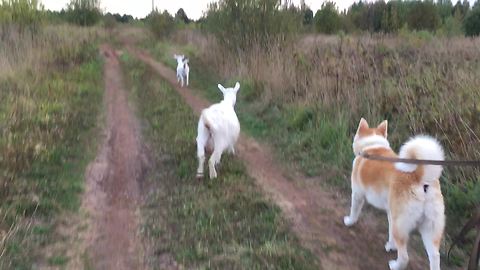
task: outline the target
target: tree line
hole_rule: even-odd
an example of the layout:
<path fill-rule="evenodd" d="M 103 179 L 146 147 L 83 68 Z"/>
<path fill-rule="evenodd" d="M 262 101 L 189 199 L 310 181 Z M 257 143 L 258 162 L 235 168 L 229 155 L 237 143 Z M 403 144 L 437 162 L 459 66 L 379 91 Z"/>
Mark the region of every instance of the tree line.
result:
<path fill-rule="evenodd" d="M 361 0 L 352 4 L 348 9 L 339 10 L 333 1 L 324 2 L 319 10 L 314 13 L 304 2 L 299 6 L 291 5 L 290 1 L 274 0 L 222 0 L 210 4 L 203 17 L 195 22 L 199 27 L 215 34 L 231 43 L 241 44 L 260 40 L 281 34 L 304 32 L 317 32 L 326 34 L 367 32 L 372 33 L 396 33 L 402 30 L 415 31 L 426 31 L 450 36 L 457 35 L 476 36 L 480 34 L 480 0 L 477 0 L 471 7 L 468 0 L 458 0 L 454 5 L 451 0 L 426 1 L 412 0 L 402 0 L 366 2 Z M 71 0 L 66 9 L 59 11 L 45 11 L 39 0 L 0 0 L 0 22 L 31 26 L 44 19 L 54 21 L 66 21 L 77 24 L 87 26 L 108 20 L 120 23 L 128 23 L 136 20 L 131 15 L 105 14 L 100 10 L 100 0 Z M 171 28 L 175 25 L 181 24 L 185 25 L 193 22 L 183 9 L 179 9 L 175 15 L 171 15 L 166 11 L 160 13 L 157 9 L 141 20 L 146 21 L 159 36 L 165 36 L 171 31 L 166 28 Z"/>
<path fill-rule="evenodd" d="M 386 2 L 382 0 L 374 2 L 364 2 L 360 1 L 353 4 L 346 10 L 338 11 L 334 2 L 325 2 L 312 18 L 312 13 L 307 6 L 303 8 L 304 19 L 304 23 L 309 24 L 314 24 L 317 31 L 324 33 L 334 33 L 339 31 L 350 32 L 366 31 L 373 33 L 395 33 L 403 29 L 418 31 L 428 31 L 436 33 L 439 32 L 447 35 L 464 34 L 468 36 L 474 36 L 479 34 L 480 30 L 480 7 L 479 0 L 471 7 L 468 0 L 458 1 L 454 4 L 450 0 L 426 1 L 409 1 L 397 0 Z"/>

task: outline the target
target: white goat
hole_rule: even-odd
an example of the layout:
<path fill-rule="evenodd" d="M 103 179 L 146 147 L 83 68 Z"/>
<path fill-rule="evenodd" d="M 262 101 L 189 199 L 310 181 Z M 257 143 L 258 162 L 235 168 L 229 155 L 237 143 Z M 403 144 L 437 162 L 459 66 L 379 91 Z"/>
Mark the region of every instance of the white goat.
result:
<path fill-rule="evenodd" d="M 224 100 L 219 103 L 210 106 L 202 111 L 198 125 L 198 134 L 196 139 L 197 143 L 197 153 L 199 164 L 197 171 L 197 178 L 202 178 L 204 173 L 205 149 L 213 152 L 209 160 L 209 175 L 210 179 L 217 177 L 215 165 L 219 163 L 223 152 L 228 149 L 230 153 L 235 154 L 234 146 L 239 136 L 240 130 L 240 125 L 236 114 L 234 110 L 234 106 L 236 102 L 236 95 L 241 86 L 238 81 L 233 88 L 225 88 L 218 83 L 218 88 L 222 91 Z"/>
<path fill-rule="evenodd" d="M 174 54 L 173 58 L 177 60 L 177 70 L 176 68 L 177 75 L 177 82 L 181 82 L 181 85 L 183 88 L 184 84 L 184 80 L 186 80 L 186 84 L 188 87 L 189 83 L 189 70 L 188 59 L 186 59 L 184 55 L 178 55 Z"/>

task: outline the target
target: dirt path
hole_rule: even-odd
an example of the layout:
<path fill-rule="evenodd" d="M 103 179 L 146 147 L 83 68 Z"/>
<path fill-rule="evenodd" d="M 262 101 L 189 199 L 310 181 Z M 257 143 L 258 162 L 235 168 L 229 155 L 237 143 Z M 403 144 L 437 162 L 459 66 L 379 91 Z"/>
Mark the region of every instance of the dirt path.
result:
<path fill-rule="evenodd" d="M 349 210 L 349 200 L 343 196 L 331 191 L 327 191 L 317 183 L 323 179 L 310 179 L 297 172 L 286 172 L 284 167 L 273 159 L 272 151 L 268 147 L 257 142 L 245 134 L 241 134 L 237 147 L 238 156 L 245 161 L 250 175 L 254 177 L 259 185 L 266 191 L 281 208 L 287 217 L 291 220 L 293 230 L 299 237 L 304 246 L 308 248 L 319 257 L 323 269 L 363 269 L 367 270 L 382 269 L 388 269 L 388 260 L 393 259 L 396 253 L 385 253 L 384 245 L 387 238 L 385 225 L 387 216 L 376 217 L 372 211 L 364 211 L 362 218 L 357 225 L 352 228 L 346 228 L 343 224 L 343 217 Z M 206 100 L 193 93 L 199 92 L 193 89 L 178 87 L 174 71 L 155 60 L 145 52 L 135 48 L 131 44 L 126 47 L 133 54 L 153 68 L 160 75 L 170 82 L 197 114 L 209 104 Z M 409 269 L 427 269 L 427 257 L 423 254 L 419 255 L 410 248 L 410 260 Z"/>
<path fill-rule="evenodd" d="M 128 105 L 126 92 L 123 85 L 121 68 L 115 51 L 109 45 L 102 45 L 101 51 L 105 58 L 104 72 L 106 116 L 105 139 L 95 160 L 88 166 L 86 176 L 86 189 L 82 207 L 89 212 L 89 225 L 84 236 L 87 253 L 87 259 L 79 263 L 88 268 L 97 269 L 145 269 L 141 238 L 139 234 L 139 219 L 138 210 L 140 199 L 139 182 L 142 178 L 146 162 L 146 158 L 141 144 L 139 124 Z M 84 269 L 79 264 L 71 267 Z"/>

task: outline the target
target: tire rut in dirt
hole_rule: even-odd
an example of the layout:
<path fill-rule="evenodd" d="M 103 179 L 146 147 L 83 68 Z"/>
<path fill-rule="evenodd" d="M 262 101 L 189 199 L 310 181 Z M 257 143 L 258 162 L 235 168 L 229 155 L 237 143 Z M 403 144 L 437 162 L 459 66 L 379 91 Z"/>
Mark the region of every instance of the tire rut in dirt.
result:
<path fill-rule="evenodd" d="M 90 164 L 87 170 L 86 189 L 84 200 L 84 206 L 91 215 L 91 219 L 86 238 L 88 249 L 87 253 L 89 264 L 95 269 L 144 269 L 144 263 L 142 241 L 139 232 L 139 208 L 141 201 L 140 182 L 148 163 L 147 157 L 141 143 L 140 125 L 129 106 L 122 78 L 121 68 L 115 51 L 107 45 L 102 45 L 102 52 L 105 57 L 104 71 L 105 83 L 105 95 L 106 117 L 105 140 L 95 161 Z"/>

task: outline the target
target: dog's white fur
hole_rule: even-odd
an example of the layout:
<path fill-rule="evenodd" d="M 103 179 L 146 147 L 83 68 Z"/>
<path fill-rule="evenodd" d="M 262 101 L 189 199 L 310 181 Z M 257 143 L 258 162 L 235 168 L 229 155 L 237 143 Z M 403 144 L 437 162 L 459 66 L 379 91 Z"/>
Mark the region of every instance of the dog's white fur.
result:
<path fill-rule="evenodd" d="M 346 226 L 351 226 L 357 222 L 365 199 L 374 206 L 387 212 L 389 227 L 389 238 L 385 246 L 386 252 L 398 249 L 397 259 L 389 262 L 390 269 L 397 270 L 404 269 L 408 263 L 407 243 L 410 232 L 415 229 L 419 230 L 429 258 L 431 270 L 440 270 L 439 246 L 445 225 L 444 204 L 440 188 L 439 178 L 442 172 L 442 167 L 437 165 L 414 165 L 402 163 L 393 163 L 369 160 L 357 155 L 361 152 L 385 153 L 385 155 L 396 156 L 391 150 L 386 137 L 386 120 L 384 124 L 384 134 L 376 129 L 370 129 L 365 121 L 367 129 L 376 131 L 366 136 L 359 136 L 359 131 L 362 124 L 363 118 L 353 142 L 353 150 L 357 156 L 353 162 L 352 177 L 352 202 L 350 215 L 343 218 Z M 401 147 L 399 157 L 417 159 L 444 160 L 444 153 L 442 147 L 434 138 L 426 136 L 415 136 Z M 381 176 L 385 179 L 377 178 Z"/>
<path fill-rule="evenodd" d="M 203 110 L 200 117 L 198 125 L 198 134 L 196 139 L 197 143 L 197 153 L 199 164 L 197 171 L 197 177 L 203 177 L 204 172 L 205 150 L 206 148 L 213 149 L 213 152 L 209 160 L 209 176 L 211 179 L 217 177 L 215 165 L 219 163 L 222 153 L 227 149 L 234 154 L 234 146 L 239 136 L 240 130 L 240 125 L 236 114 L 234 108 L 236 101 L 236 95 L 240 88 L 239 82 L 237 82 L 233 88 L 225 88 L 220 84 L 217 85 L 223 94 L 223 100 L 219 103 L 212 105 L 208 108 Z"/>
<path fill-rule="evenodd" d="M 176 71 L 177 77 L 177 82 L 180 82 L 182 87 L 184 86 L 184 82 L 186 79 L 186 84 L 188 87 L 189 83 L 189 67 L 188 63 L 189 61 L 187 58 L 186 60 L 184 55 L 180 55 L 174 54 L 173 58 L 177 60 L 177 67 Z"/>

